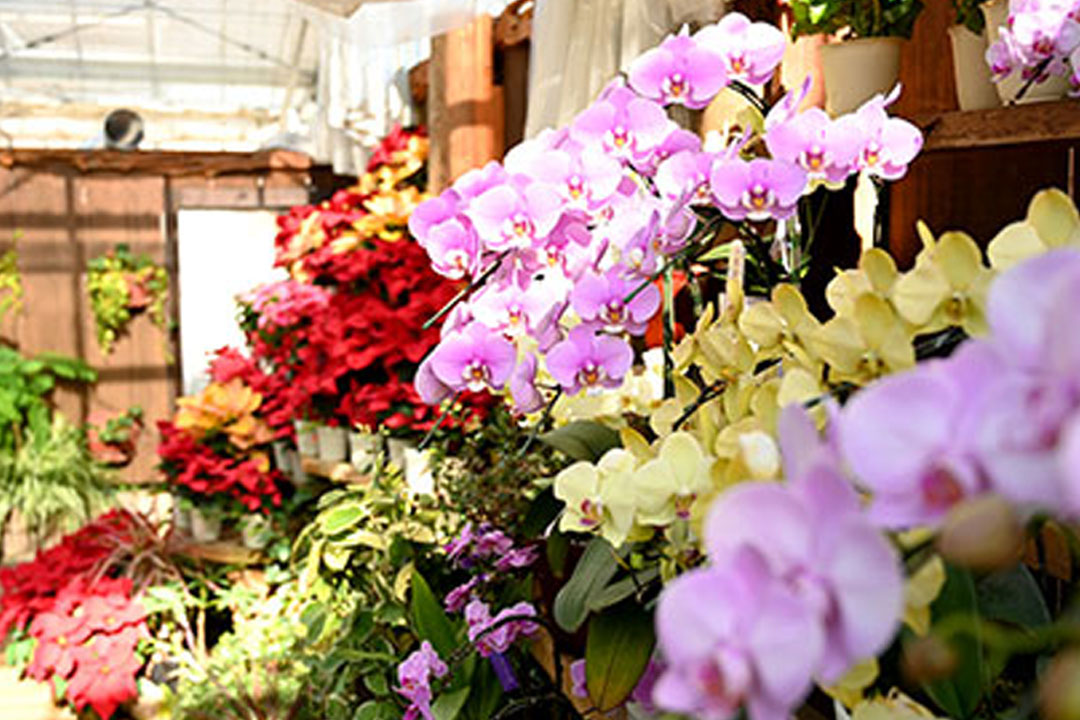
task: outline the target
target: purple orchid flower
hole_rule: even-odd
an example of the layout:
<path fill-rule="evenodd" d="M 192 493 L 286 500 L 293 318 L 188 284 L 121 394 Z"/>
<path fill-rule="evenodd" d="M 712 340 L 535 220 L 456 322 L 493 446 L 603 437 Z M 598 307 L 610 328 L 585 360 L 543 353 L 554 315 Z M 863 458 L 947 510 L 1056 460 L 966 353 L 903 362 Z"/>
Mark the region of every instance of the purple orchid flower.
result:
<path fill-rule="evenodd" d="M 479 263 L 480 246 L 478 237 L 470 224 L 453 218 L 433 226 L 428 231 L 423 246 L 428 253 L 435 271 L 451 280 L 459 280 L 467 276 L 475 276 Z"/>
<path fill-rule="evenodd" d="M 689 34 L 689 29 L 685 25 L 678 35 L 669 35 L 660 45 L 645 52 L 632 62 L 628 71 L 628 80 L 631 88 L 643 96 L 666 105 L 680 104 L 693 109 L 703 109 L 727 84 L 723 58 L 715 52 L 700 45 Z"/>
<path fill-rule="evenodd" d="M 509 386 L 514 404 L 514 410 L 519 413 L 526 414 L 538 411 L 546 404 L 543 396 L 536 387 L 535 381 L 537 369 L 537 360 L 535 355 L 527 354 L 521 360 L 511 376 Z"/>
<path fill-rule="evenodd" d="M 513 547 L 513 540 L 502 531 L 489 526 L 476 538 L 475 547 L 475 553 L 478 558 L 486 558 L 495 555 L 501 556 L 509 552 Z"/>
<path fill-rule="evenodd" d="M 781 720 L 790 716 L 811 687 L 811 679 L 822 655 L 825 641 L 822 627 L 812 608 L 802 601 L 791 588 L 771 575 L 764 557 L 750 549 L 744 549 L 724 564 L 689 571 L 666 584 L 655 613 L 658 647 L 667 667 L 656 682 L 652 698 L 658 708 L 708 720 L 727 720 L 743 705 L 752 720 Z"/>
<path fill-rule="evenodd" d="M 510 177 L 503 165 L 495 161 L 491 161 L 484 166 L 468 171 L 454 182 L 453 189 L 459 198 L 461 203 L 466 206 L 474 200 L 488 191 L 507 183 Z"/>
<path fill-rule="evenodd" d="M 432 368 L 432 354 L 422 361 L 417 370 L 414 380 L 414 386 L 422 401 L 429 405 L 437 405 L 450 398 L 454 395 L 454 390 L 448 385 L 439 380 Z"/>
<path fill-rule="evenodd" d="M 712 168 L 718 158 L 717 154 L 691 151 L 683 151 L 675 154 L 659 166 L 655 179 L 656 188 L 664 199 L 680 204 L 688 197 L 691 203 L 702 204 L 711 202 L 711 195 L 710 177 Z"/>
<path fill-rule="evenodd" d="M 488 250 L 496 252 L 512 249 L 529 248 L 549 234 L 556 225 L 563 210 L 563 204 L 557 192 L 547 184 L 529 182 L 521 177 L 521 181 L 498 185 L 486 191 L 470 203 L 467 213 Z"/>
<path fill-rule="evenodd" d="M 650 177 L 655 176 L 660 164 L 676 154 L 686 151 L 700 152 L 702 148 L 702 140 L 698 135 L 675 126 L 645 162 L 637 164 L 636 168 L 640 173 Z"/>
<path fill-rule="evenodd" d="M 475 598 L 465 608 L 465 616 L 468 627 L 468 637 L 482 657 L 488 658 L 493 655 L 507 652 L 512 644 L 520 637 L 527 636 L 537 631 L 539 627 L 535 622 L 531 622 L 526 618 L 538 616 L 535 607 L 529 603 L 522 602 L 506 608 L 492 618 L 489 605 Z M 509 618 L 521 618 L 513 621 Z"/>
<path fill-rule="evenodd" d="M 468 581 L 452 589 L 446 596 L 444 600 L 444 607 L 447 613 L 456 613 L 461 611 L 473 598 L 479 585 L 481 580 L 480 575 L 472 578 Z"/>
<path fill-rule="evenodd" d="M 740 160 L 720 161 L 715 164 L 710 175 L 710 186 L 720 209 L 729 219 L 758 221 L 770 219 L 786 219 L 794 214 L 797 202 L 806 188 L 808 176 L 799 166 L 780 160 L 768 160 L 759 158 L 748 162 Z"/>
<path fill-rule="evenodd" d="M 488 387 L 499 389 L 506 383 L 513 369 L 517 353 L 513 345 L 498 333 L 491 330 L 481 323 L 473 322 L 463 329 L 442 339 L 431 355 L 431 368 L 436 378 L 455 391 L 467 388 L 476 392 Z"/>
<path fill-rule="evenodd" d="M 500 572 L 508 572 L 515 569 L 521 569 L 530 566 L 535 563 L 538 557 L 538 549 L 534 546 L 523 548 L 512 548 L 496 560 L 495 569 Z"/>
<path fill-rule="evenodd" d="M 552 347 L 546 358 L 548 371 L 569 395 L 575 395 L 583 388 L 608 387 L 618 387 L 633 363 L 633 351 L 627 343 L 619 338 L 603 335 L 596 335 L 592 327 L 578 326 L 571 330 L 568 338 Z"/>
<path fill-rule="evenodd" d="M 430 682 L 432 677 L 440 678 L 446 676 L 449 670 L 446 664 L 440 658 L 429 642 L 424 640 L 419 649 L 410 654 L 397 668 L 398 685 L 394 690 L 410 701 L 410 705 L 404 717 L 411 718 L 422 717 L 426 720 L 433 720 L 431 707 L 432 693 Z"/>
<path fill-rule="evenodd" d="M 768 81 L 781 61 L 787 45 L 786 38 L 780 30 L 769 23 L 753 22 L 742 13 L 732 12 L 727 14 L 716 24 L 705 27 L 695 34 L 694 39 L 700 47 L 709 49 L 722 57 L 728 79 L 737 79 L 757 86 Z"/>
<path fill-rule="evenodd" d="M 888 180 L 895 180 L 905 176 L 908 165 L 922 149 L 923 136 L 917 127 L 905 120 L 888 116 L 886 108 L 896 94 L 895 89 L 889 98 L 877 95 L 866 102 L 854 113 L 855 121 L 863 133 L 864 141 L 859 160 L 859 168 L 869 174 Z"/>
<path fill-rule="evenodd" d="M 764 136 L 770 153 L 775 158 L 797 165 L 804 170 L 810 180 L 820 180 L 830 184 L 842 183 L 858 168 L 861 152 L 866 145 L 864 134 L 855 117 L 850 114 L 833 121 L 821 108 L 809 108 L 785 122 L 774 123 Z"/>
<path fill-rule="evenodd" d="M 622 164 L 595 146 L 584 147 L 568 141 L 562 149 L 552 149 L 539 153 L 530 160 L 530 175 L 536 179 L 552 186 L 561 196 L 567 207 L 593 213 L 603 208 L 615 193 L 625 173 Z"/>
<path fill-rule="evenodd" d="M 540 321 L 545 317 L 553 302 L 549 288 L 543 282 L 533 281 L 525 290 L 512 282 L 500 287 L 494 285 L 486 288 L 473 298 L 470 304 L 474 317 L 488 327 L 510 338 L 515 338 L 536 332 Z"/>
<path fill-rule="evenodd" d="M 426 246 L 431 230 L 458 217 L 461 200 L 457 192 L 452 189 L 448 189 L 438 196 L 426 200 L 418 205 L 413 211 L 409 218 L 408 225 L 410 232 L 422 246 Z"/>
<path fill-rule="evenodd" d="M 612 156 L 628 162 L 640 163 L 645 161 L 670 133 L 675 126 L 658 103 L 640 97 L 620 84 L 612 83 L 598 100 L 576 117 L 570 128 L 571 139 L 586 146 L 598 146 Z"/>
<path fill-rule="evenodd" d="M 477 537 L 476 533 L 471 522 L 466 522 L 458 536 L 447 543 L 444 547 L 449 559 L 456 565 L 461 565 L 462 561 L 466 559 L 467 553 L 472 547 Z"/>
<path fill-rule="evenodd" d="M 624 303 L 625 298 L 636 289 L 639 283 L 626 279 L 620 269 L 616 268 L 602 275 L 595 273 L 587 273 L 580 278 L 571 295 L 572 307 L 585 323 L 612 332 L 626 331 L 632 335 L 643 335 L 649 322 L 659 309 L 661 300 L 660 291 L 650 283 L 628 303 Z"/>

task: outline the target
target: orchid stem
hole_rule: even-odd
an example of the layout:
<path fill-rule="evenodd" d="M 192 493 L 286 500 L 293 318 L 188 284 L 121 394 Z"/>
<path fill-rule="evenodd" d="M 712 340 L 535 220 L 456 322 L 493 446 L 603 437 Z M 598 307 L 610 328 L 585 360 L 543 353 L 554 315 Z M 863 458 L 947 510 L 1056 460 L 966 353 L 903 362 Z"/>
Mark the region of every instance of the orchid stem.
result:
<path fill-rule="evenodd" d="M 540 419 L 534 427 L 518 454 L 517 458 L 519 459 L 524 457 L 538 436 L 541 429 L 546 423 L 550 416 L 554 406 L 562 394 L 563 390 L 560 386 L 552 398 L 547 404 Z"/>
<path fill-rule="evenodd" d="M 672 430 L 676 431 L 686 422 L 704 405 L 721 394 L 726 387 L 726 381 L 720 380 L 702 389 L 699 394 L 690 404 L 673 424 Z"/>
<path fill-rule="evenodd" d="M 416 448 L 420 451 L 424 450 L 433 438 L 435 433 L 442 423 L 445 418 L 451 413 L 459 398 L 462 392 L 459 389 L 450 400 L 439 416 L 434 424 Z"/>
<path fill-rule="evenodd" d="M 764 116 L 768 113 L 769 108 L 763 99 L 749 86 L 738 80 L 731 80 L 728 87 L 740 95 Z"/>
<path fill-rule="evenodd" d="M 473 292 L 484 284 L 499 267 L 510 251 L 505 251 L 496 258 L 496 260 L 481 275 L 481 276 L 460 291 L 444 306 L 433 316 L 426 321 L 422 326 L 422 330 L 426 330 L 430 328 Z"/>

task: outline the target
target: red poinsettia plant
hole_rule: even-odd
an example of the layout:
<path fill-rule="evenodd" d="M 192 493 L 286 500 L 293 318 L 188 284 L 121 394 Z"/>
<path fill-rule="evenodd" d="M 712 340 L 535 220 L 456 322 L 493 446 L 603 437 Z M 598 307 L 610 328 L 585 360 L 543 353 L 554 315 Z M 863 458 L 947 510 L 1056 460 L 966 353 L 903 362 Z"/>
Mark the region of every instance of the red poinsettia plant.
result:
<path fill-rule="evenodd" d="M 135 597 L 132 577 L 118 577 L 120 572 L 131 569 L 130 557 L 139 540 L 139 520 L 125 511 L 111 511 L 61 540 L 55 547 L 39 552 L 32 561 L 0 569 L 0 638 L 15 632 L 29 635 L 35 643 L 25 672 L 28 677 L 51 683 L 58 699 L 63 698 L 80 711 L 88 707 L 104 719 L 110 718 L 121 705 L 137 697 L 136 679 L 146 663 L 138 651 L 139 640 L 149 637 L 146 611 Z"/>
<path fill-rule="evenodd" d="M 432 271 L 425 251 L 407 233 L 408 216 L 424 196 L 418 189 L 428 148 L 425 133 L 396 128 L 374 154 L 367 172 L 355 187 L 337 193 L 325 203 L 294 208 L 279 219 L 276 264 L 289 270 L 291 279 L 258 288 L 242 300 L 242 323 L 254 356 L 282 382 L 283 396 L 295 415 L 337 424 L 383 427 L 396 432 L 426 432 L 437 420 L 437 413 L 420 400 L 412 384 L 418 363 L 440 339 L 437 328 L 423 329 L 424 322 L 446 304 L 457 291 Z M 467 399 L 473 415 L 484 412 L 485 400 Z"/>
<path fill-rule="evenodd" d="M 252 511 L 279 505 L 284 477 L 271 467 L 269 446 L 274 439 L 289 437 L 292 432 L 290 394 L 285 378 L 261 372 L 253 360 L 230 348 L 221 348 L 210 365 L 211 382 L 199 395 L 178 400 L 179 409 L 173 419 L 157 423 L 161 438 L 158 450 L 162 470 L 172 484 L 186 493 L 197 497 L 230 498 Z"/>

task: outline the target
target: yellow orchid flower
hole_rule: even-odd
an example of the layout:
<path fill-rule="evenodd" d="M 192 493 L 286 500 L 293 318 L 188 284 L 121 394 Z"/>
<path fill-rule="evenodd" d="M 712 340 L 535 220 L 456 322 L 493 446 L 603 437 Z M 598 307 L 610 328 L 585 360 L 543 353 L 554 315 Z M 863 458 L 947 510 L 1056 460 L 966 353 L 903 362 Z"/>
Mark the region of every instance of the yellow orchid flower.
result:
<path fill-rule="evenodd" d="M 865 293 L 854 299 L 852 316 L 838 316 L 825 323 L 812 341 L 812 346 L 830 367 L 830 381 L 847 381 L 861 386 L 882 375 L 912 367 L 915 363 L 915 355 L 909 330 L 890 304 L 876 294 Z"/>
<path fill-rule="evenodd" d="M 689 520 L 694 503 L 712 488 L 711 469 L 713 459 L 705 454 L 696 438 L 688 432 L 679 431 L 671 434 L 662 441 L 656 458 L 645 463 L 633 474 L 632 484 L 638 522 L 644 525 L 661 526 L 668 525 L 678 519 Z"/>
<path fill-rule="evenodd" d="M 876 658 L 870 658 L 856 664 L 838 681 L 834 685 L 822 688 L 824 692 L 844 705 L 848 709 L 853 708 L 863 701 L 865 691 L 878 677 L 880 669 Z"/>
<path fill-rule="evenodd" d="M 1036 194 L 1030 202 L 1025 219 L 1008 225 L 999 232 L 988 246 L 988 256 L 994 269 L 999 271 L 1004 270 L 1025 259 L 1038 255 L 1051 249 L 1068 245 L 1080 246 L 1080 214 L 1067 194 L 1057 189 L 1047 189 Z"/>
<path fill-rule="evenodd" d="M 929 632 L 931 621 L 930 605 L 939 595 L 946 581 L 945 565 L 940 556 L 934 555 L 919 568 L 907 581 L 905 591 L 904 623 L 909 626 L 916 635 L 923 636 Z"/>
<path fill-rule="evenodd" d="M 850 716 L 850 720 L 934 720 L 935 715 L 929 710 L 895 688 L 885 697 L 879 697 L 863 701 L 855 706 Z"/>
<path fill-rule="evenodd" d="M 787 354 L 799 358 L 804 365 L 811 365 L 812 361 L 806 353 L 805 346 L 806 340 L 816 332 L 820 325 L 810 312 L 804 298 L 797 288 L 789 284 L 780 284 L 773 289 L 770 302 L 760 302 L 749 305 L 739 317 L 738 326 L 746 338 L 757 346 L 757 356 L 759 360 L 772 358 Z"/>
<path fill-rule="evenodd" d="M 561 471 L 556 477 L 554 483 L 554 495 L 566 505 L 558 527 L 564 532 L 597 533 L 616 548 L 623 544 L 631 532 L 634 522 L 634 510 L 632 486 L 632 476 L 638 461 L 631 452 L 620 448 L 609 450 L 596 465 L 586 461 L 578 462 Z"/>
<path fill-rule="evenodd" d="M 760 420 L 751 416 L 726 427 L 718 434 L 713 445 L 713 451 L 720 461 L 714 471 L 715 484 L 722 489 L 740 482 L 770 480 L 779 477 L 781 463 L 779 448 L 773 436 L 765 430 Z"/>
<path fill-rule="evenodd" d="M 985 308 L 987 291 L 994 273 L 983 265 L 981 251 L 971 237 L 962 232 L 946 232 L 935 242 L 927 227 L 920 221 L 918 230 L 924 241 L 924 249 L 920 252 L 914 268 L 899 278 L 892 289 L 891 298 L 898 313 L 921 332 L 935 332 L 950 326 L 962 327 L 968 335 L 984 335 L 987 330 Z"/>
<path fill-rule="evenodd" d="M 826 298 L 829 305 L 837 315 L 853 316 L 855 298 L 870 292 L 886 299 L 899 276 L 894 260 L 887 252 L 878 248 L 872 248 L 862 252 L 856 269 L 839 271 L 826 288 Z"/>

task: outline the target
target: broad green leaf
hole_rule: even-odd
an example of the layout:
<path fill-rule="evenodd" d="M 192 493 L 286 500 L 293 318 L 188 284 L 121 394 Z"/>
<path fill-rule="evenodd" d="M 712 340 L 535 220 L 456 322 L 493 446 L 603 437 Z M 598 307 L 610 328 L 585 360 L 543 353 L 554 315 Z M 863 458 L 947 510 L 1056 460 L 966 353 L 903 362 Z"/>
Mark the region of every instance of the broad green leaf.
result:
<path fill-rule="evenodd" d="M 619 446 L 619 436 L 616 431 L 608 427 L 592 421 L 574 421 L 564 426 L 540 435 L 539 439 L 546 444 L 563 453 L 572 459 L 596 462 L 606 451 Z"/>
<path fill-rule="evenodd" d="M 993 573 L 981 579 L 977 586 L 977 600 L 980 613 L 986 619 L 1006 622 L 1028 628 L 1042 626 L 1051 622 L 1051 616 L 1039 587 L 1029 569 L 1021 563 L 1012 568 Z"/>
<path fill-rule="evenodd" d="M 636 577 L 627 577 L 608 585 L 598 592 L 591 596 L 588 602 L 588 610 L 596 612 L 617 604 L 632 596 L 639 586 L 645 585 L 659 577 L 659 567 L 653 567 L 636 573 Z"/>
<path fill-rule="evenodd" d="M 957 655 L 957 666 L 952 676 L 923 686 L 928 695 L 954 720 L 965 720 L 972 717 L 982 697 L 986 672 L 983 655 L 984 645 L 980 635 L 963 634 L 953 639 L 952 646 Z M 947 580 L 939 596 L 932 606 L 932 615 L 935 623 L 954 615 L 976 615 L 978 611 L 975 584 L 971 573 L 947 564 Z"/>
<path fill-rule="evenodd" d="M 331 535 L 350 529 L 360 522 L 366 515 L 366 511 L 363 505 L 359 503 L 352 503 L 336 507 L 324 513 L 319 517 L 318 521 L 325 533 Z"/>
<path fill-rule="evenodd" d="M 597 537 L 589 543 L 566 584 L 561 588 L 555 599 L 553 610 L 554 619 L 560 627 L 569 632 L 576 632 L 588 617 L 590 600 L 596 595 L 601 593 L 617 572 L 619 567 L 610 544 Z"/>
<path fill-rule="evenodd" d="M 411 586 L 412 598 L 411 609 L 412 617 L 418 636 L 429 641 L 444 660 L 450 657 L 456 646 L 455 631 L 441 604 L 434 595 L 428 583 L 418 571 L 413 571 Z"/>
<path fill-rule="evenodd" d="M 432 714 L 435 720 L 455 720 L 458 716 L 468 699 L 472 687 L 466 686 L 455 691 L 441 695 L 433 703 L 431 707 Z"/>
<path fill-rule="evenodd" d="M 586 664 L 586 682 L 590 698 L 601 712 L 609 711 L 624 702 L 636 686 L 647 666 L 655 643 L 652 616 L 636 603 L 625 602 L 591 618 L 589 625 L 585 656 Z"/>

